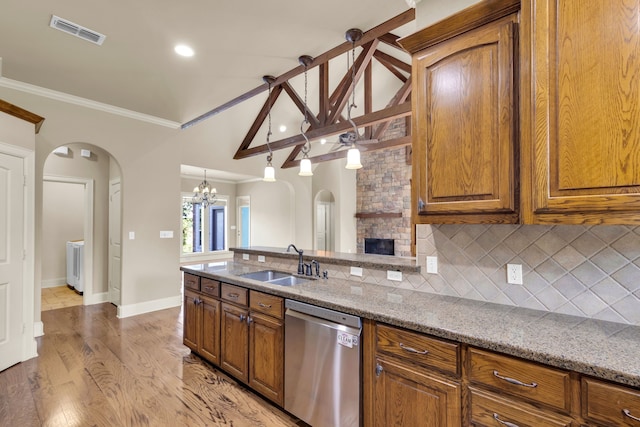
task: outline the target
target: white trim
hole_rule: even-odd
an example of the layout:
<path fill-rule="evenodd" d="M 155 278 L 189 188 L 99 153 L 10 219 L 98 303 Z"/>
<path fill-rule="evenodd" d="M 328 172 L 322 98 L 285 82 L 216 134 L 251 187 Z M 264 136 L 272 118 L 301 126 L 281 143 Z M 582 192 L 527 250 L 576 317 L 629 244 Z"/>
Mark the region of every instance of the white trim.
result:
<path fill-rule="evenodd" d="M 39 321 L 34 323 L 33 328 L 34 337 L 40 337 L 45 335 L 44 330 L 44 325 L 42 321 Z"/>
<path fill-rule="evenodd" d="M 0 141 L 0 153 L 23 158 L 23 173 L 25 177 L 24 198 L 24 224 L 23 245 L 25 255 L 23 265 L 23 305 L 22 320 L 25 331 L 34 331 L 36 297 L 35 286 L 35 241 L 35 151 L 5 143 Z M 37 343 L 34 335 L 26 333 L 23 335 L 22 350 L 22 362 L 37 356 Z M 40 302 L 40 297 L 38 293 L 37 298 Z"/>
<path fill-rule="evenodd" d="M 170 308 L 179 307 L 182 303 L 182 295 L 179 294 L 174 296 L 135 304 L 122 305 L 117 308 L 117 318 L 124 318 Z"/>
<path fill-rule="evenodd" d="M 85 190 L 84 199 L 84 222 L 83 226 L 84 232 L 84 278 L 83 305 L 89 305 L 93 298 L 93 241 L 94 227 L 93 223 L 94 211 L 94 180 L 75 177 L 48 175 L 44 175 L 42 181 L 67 183 L 84 185 Z"/>
<path fill-rule="evenodd" d="M 91 305 L 109 302 L 109 296 L 108 292 L 100 292 L 102 293 L 98 293 L 92 294 L 90 299 L 86 300 L 83 301 L 85 305 Z"/>
<path fill-rule="evenodd" d="M 224 251 L 218 251 L 202 253 L 184 254 L 180 257 L 180 263 L 186 263 L 199 262 L 213 260 L 213 261 L 233 259 L 233 251 Z"/>
<path fill-rule="evenodd" d="M 43 97 L 108 113 L 125 117 L 174 129 L 181 129 L 181 123 L 134 111 L 99 102 L 53 90 L 48 89 L 0 76 L 0 86 Z"/>
<path fill-rule="evenodd" d="M 66 285 L 66 277 L 60 277 L 62 278 L 58 278 L 43 280 L 41 282 L 41 289 L 48 288 L 58 287 Z"/>

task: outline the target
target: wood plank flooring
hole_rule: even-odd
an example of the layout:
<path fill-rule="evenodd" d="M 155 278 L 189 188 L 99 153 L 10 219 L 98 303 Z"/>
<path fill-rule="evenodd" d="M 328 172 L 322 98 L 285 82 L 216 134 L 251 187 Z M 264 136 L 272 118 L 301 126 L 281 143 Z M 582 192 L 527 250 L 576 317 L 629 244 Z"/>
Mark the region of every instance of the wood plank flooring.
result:
<path fill-rule="evenodd" d="M 182 314 L 179 307 L 117 320 L 115 306 L 106 303 L 92 306 L 76 306 L 42 312 L 46 335 L 38 339 L 38 357 L 19 364 L 0 372 L 0 426 L 216 426 L 235 427 L 252 426 L 284 427 L 305 425 L 192 354 L 182 343 Z"/>

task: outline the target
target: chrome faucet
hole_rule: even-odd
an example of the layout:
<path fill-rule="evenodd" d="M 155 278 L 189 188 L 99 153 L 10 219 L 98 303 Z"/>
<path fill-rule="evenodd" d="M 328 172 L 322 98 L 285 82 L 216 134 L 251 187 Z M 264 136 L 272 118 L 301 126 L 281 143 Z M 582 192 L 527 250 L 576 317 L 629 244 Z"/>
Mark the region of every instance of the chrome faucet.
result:
<path fill-rule="evenodd" d="M 294 244 L 290 244 L 287 248 L 286 252 L 290 252 L 291 247 L 292 248 L 297 252 L 299 256 L 298 269 L 297 274 L 301 275 L 305 274 L 304 270 L 303 255 L 303 250 L 298 250 Z"/>

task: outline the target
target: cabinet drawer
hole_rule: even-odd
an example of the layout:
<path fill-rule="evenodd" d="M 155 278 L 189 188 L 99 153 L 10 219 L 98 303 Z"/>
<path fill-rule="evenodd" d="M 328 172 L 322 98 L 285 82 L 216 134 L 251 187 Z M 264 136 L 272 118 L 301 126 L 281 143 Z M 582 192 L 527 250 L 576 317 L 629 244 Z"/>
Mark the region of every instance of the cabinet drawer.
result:
<path fill-rule="evenodd" d="M 634 426 L 640 426 L 640 391 L 622 386 L 615 385 L 592 379 L 582 377 L 582 409 L 584 417 L 607 425 Z"/>
<path fill-rule="evenodd" d="M 500 427 L 507 426 L 561 427 L 568 427 L 573 425 L 571 418 L 539 410 L 532 406 L 516 402 L 493 394 L 470 388 L 471 410 L 471 425 L 492 426 Z"/>
<path fill-rule="evenodd" d="M 251 290 L 250 293 L 250 307 L 252 311 L 261 312 L 279 319 L 283 319 L 283 299 L 273 295 Z"/>
<path fill-rule="evenodd" d="M 530 362 L 469 347 L 469 360 L 470 364 L 469 375 L 470 381 L 486 385 L 503 392 L 566 411 L 570 411 L 570 376 L 568 372 L 546 367 Z"/>
<path fill-rule="evenodd" d="M 248 298 L 248 289 L 224 283 L 221 283 L 221 298 L 223 299 L 237 304 L 246 306 Z"/>
<path fill-rule="evenodd" d="M 220 282 L 212 279 L 205 278 L 201 278 L 201 292 L 213 296 L 218 297 L 219 295 Z"/>
<path fill-rule="evenodd" d="M 192 274 L 186 273 L 183 274 L 183 279 L 184 287 L 187 288 L 199 291 L 200 289 L 200 277 Z"/>
<path fill-rule="evenodd" d="M 417 333 L 399 329 L 378 323 L 376 330 L 377 344 L 377 351 L 399 357 L 419 364 L 423 366 L 434 368 L 457 375 L 459 374 L 458 365 L 459 344 L 452 343 L 428 337 L 424 335 Z"/>

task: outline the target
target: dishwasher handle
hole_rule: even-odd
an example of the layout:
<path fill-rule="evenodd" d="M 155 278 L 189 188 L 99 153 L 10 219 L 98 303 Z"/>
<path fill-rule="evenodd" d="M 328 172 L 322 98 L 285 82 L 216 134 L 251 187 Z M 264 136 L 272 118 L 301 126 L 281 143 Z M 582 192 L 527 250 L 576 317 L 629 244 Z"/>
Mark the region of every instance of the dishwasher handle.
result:
<path fill-rule="evenodd" d="M 317 317 L 288 308 L 285 313 L 285 329 L 287 328 L 286 324 L 289 319 L 299 319 L 303 321 L 323 326 L 328 327 L 332 329 L 346 332 L 352 335 L 360 336 L 361 332 L 361 328 L 357 328 L 345 325 L 338 323 L 325 319 Z"/>

